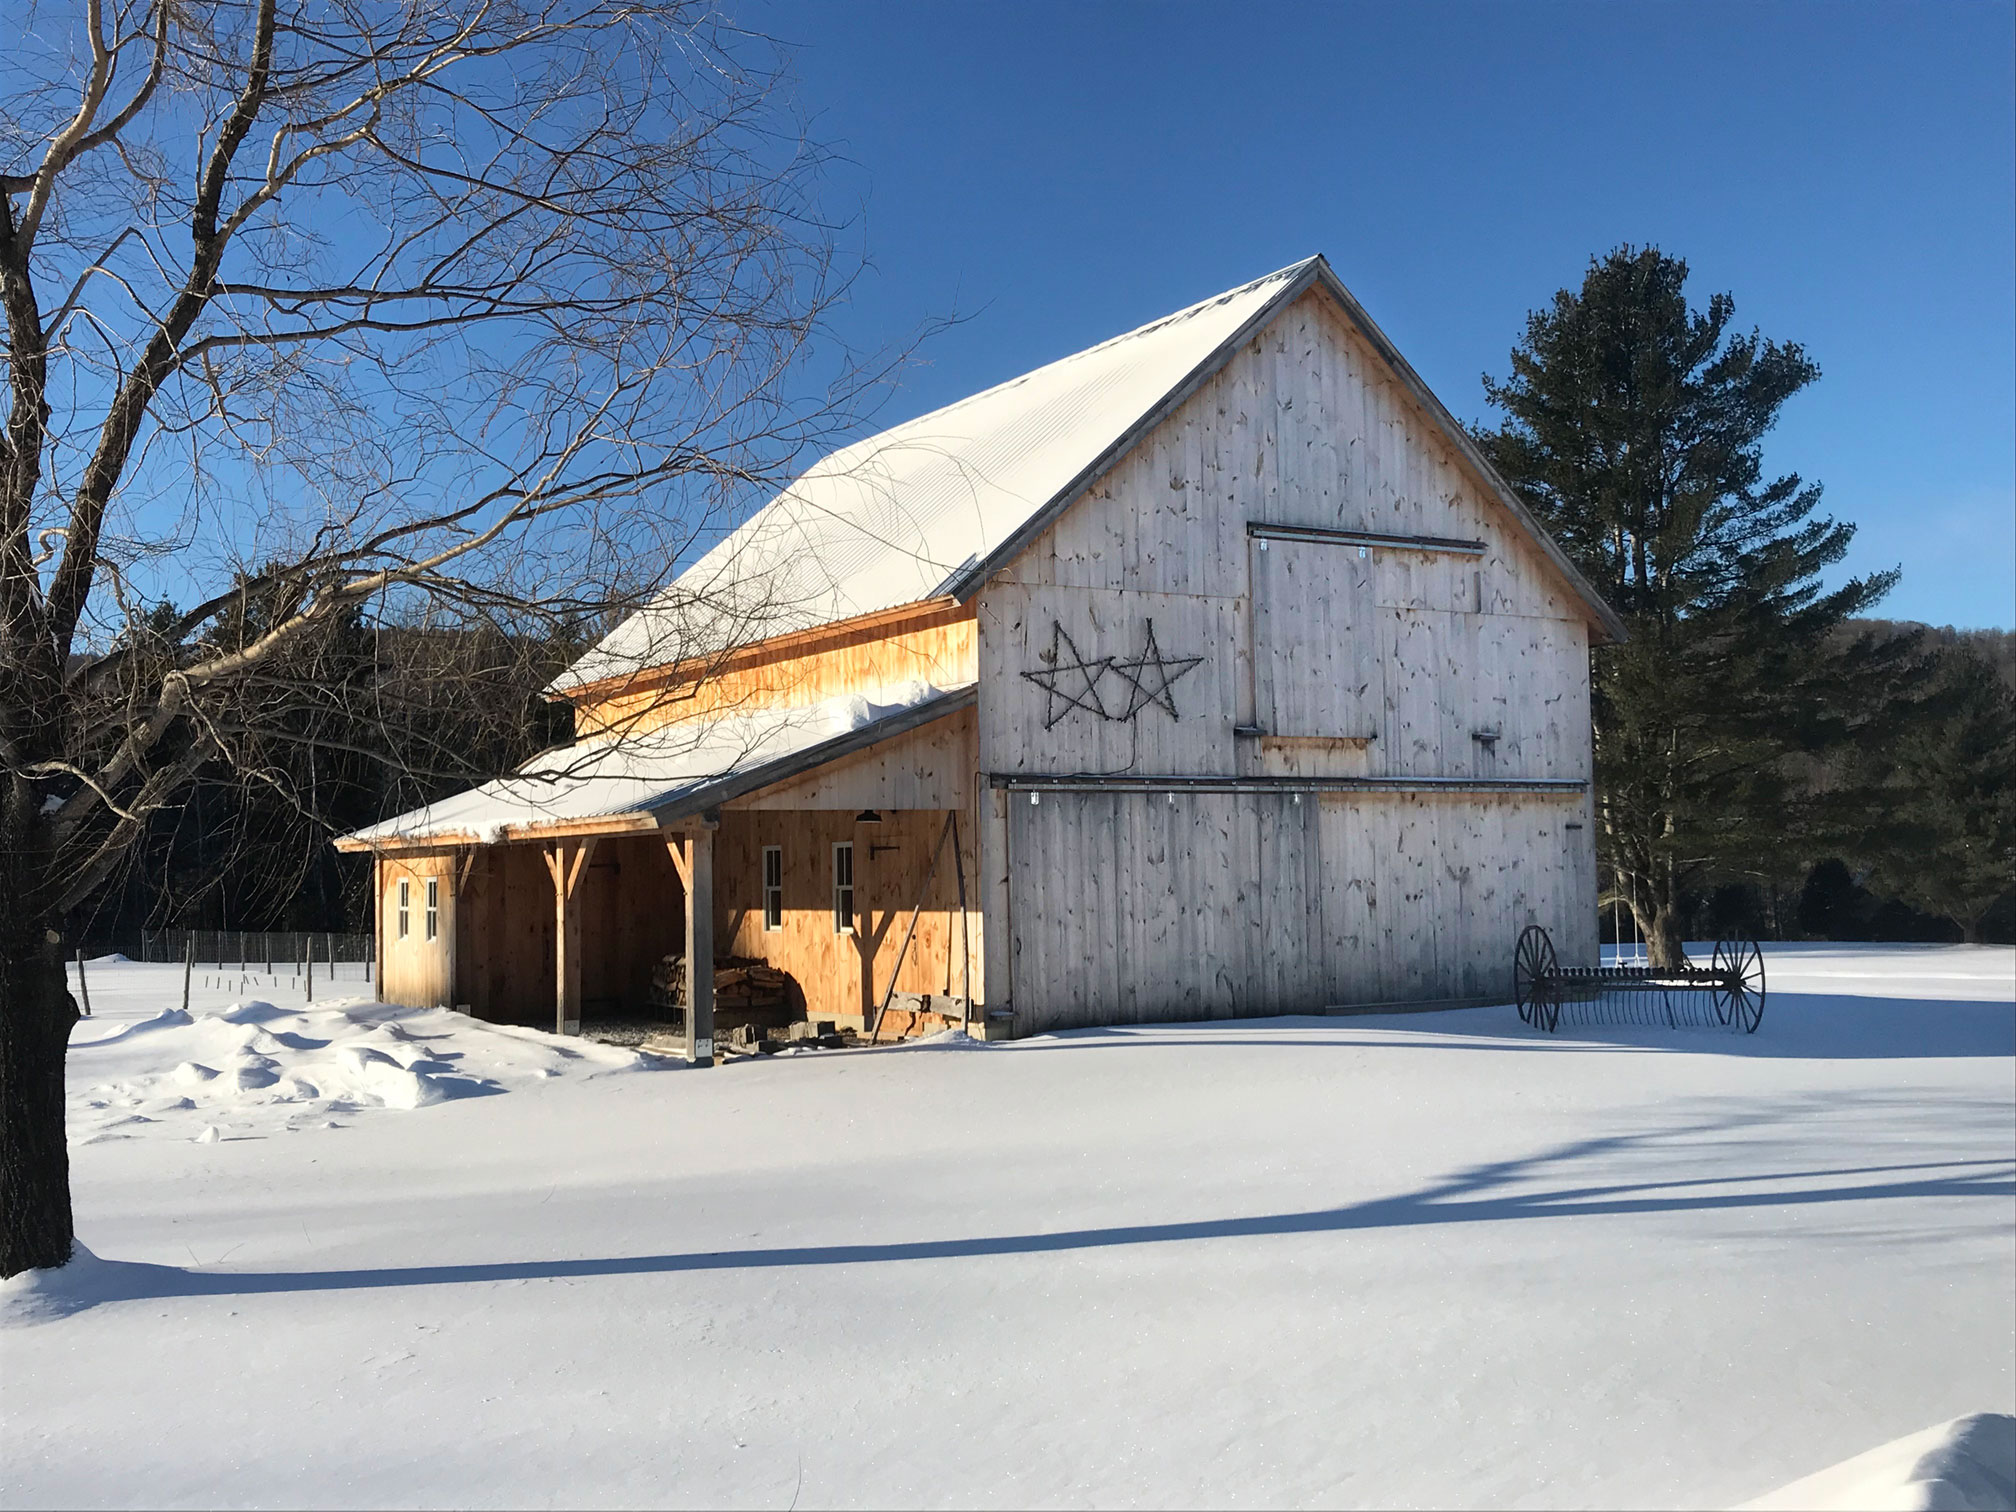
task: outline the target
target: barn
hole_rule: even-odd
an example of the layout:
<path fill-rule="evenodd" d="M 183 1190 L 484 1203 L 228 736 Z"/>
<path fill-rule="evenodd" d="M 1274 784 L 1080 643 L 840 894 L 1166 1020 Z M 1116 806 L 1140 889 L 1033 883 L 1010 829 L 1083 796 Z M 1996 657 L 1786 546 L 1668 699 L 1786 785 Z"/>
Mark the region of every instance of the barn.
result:
<path fill-rule="evenodd" d="M 573 707 L 577 740 L 490 784 L 343 837 L 339 845 L 375 856 L 382 995 L 571 1031 L 588 1015 L 640 1010 L 683 979 L 689 1054 L 709 1058 L 715 1012 L 755 981 L 783 985 L 803 1018 L 895 1033 L 958 1022 L 989 1038 L 1106 1024 L 1487 1001 L 1503 997 L 1510 946 L 1524 924 L 1544 923 L 1571 963 L 1597 955 L 1589 648 L 1624 634 L 1617 617 L 1525 509 L 1320 256 L 1227 292 L 832 454 L 729 534 L 548 689 Z"/>

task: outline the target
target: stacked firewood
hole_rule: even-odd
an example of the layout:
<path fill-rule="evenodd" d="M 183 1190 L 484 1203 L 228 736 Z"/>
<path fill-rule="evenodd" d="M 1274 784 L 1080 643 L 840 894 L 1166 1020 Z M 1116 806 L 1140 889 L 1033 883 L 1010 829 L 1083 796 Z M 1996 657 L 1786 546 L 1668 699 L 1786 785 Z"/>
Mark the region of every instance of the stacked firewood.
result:
<path fill-rule="evenodd" d="M 792 1004 L 790 975 L 758 959 L 728 957 L 716 959 L 714 976 L 716 1016 L 727 1010 L 789 1010 Z M 653 1000 L 667 1006 L 684 1008 L 686 1000 L 686 963 L 684 955 L 667 955 L 654 967 L 652 981 Z"/>

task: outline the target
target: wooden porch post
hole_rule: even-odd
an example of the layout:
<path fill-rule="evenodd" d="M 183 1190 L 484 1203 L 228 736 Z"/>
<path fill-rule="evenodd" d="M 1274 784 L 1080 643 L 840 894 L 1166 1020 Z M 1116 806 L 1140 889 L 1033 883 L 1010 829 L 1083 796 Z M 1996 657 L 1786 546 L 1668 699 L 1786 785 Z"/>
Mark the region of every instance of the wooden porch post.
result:
<path fill-rule="evenodd" d="M 545 849 L 545 860 L 555 887 L 556 919 L 555 950 L 556 988 L 556 1034 L 571 1035 L 580 1033 L 581 1005 L 581 917 L 578 903 L 579 891 L 595 842 L 591 839 L 559 841 Z"/>
<path fill-rule="evenodd" d="M 687 1012 L 686 1017 L 686 1055 L 689 1062 L 700 1067 L 714 1064 L 713 842 L 718 820 L 710 819 L 688 833 L 684 841 Z"/>

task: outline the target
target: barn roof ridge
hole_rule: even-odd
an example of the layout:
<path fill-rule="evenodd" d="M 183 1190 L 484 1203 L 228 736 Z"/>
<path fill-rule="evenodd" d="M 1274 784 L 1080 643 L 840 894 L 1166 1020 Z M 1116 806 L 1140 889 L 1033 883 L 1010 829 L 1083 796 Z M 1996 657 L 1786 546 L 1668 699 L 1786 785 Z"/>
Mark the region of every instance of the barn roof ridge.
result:
<path fill-rule="evenodd" d="M 1319 284 L 1575 593 L 1607 639 L 1624 639 L 1624 624 L 1520 500 L 1319 253 L 837 449 L 818 460 L 559 676 L 547 691 L 562 694 L 672 663 L 913 603 L 970 598 L 1295 300 Z"/>

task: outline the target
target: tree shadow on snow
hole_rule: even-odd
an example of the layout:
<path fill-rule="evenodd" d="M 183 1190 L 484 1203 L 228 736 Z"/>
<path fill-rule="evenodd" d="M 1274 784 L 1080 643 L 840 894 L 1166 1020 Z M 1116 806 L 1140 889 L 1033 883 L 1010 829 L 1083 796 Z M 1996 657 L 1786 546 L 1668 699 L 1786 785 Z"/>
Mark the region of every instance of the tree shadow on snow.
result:
<path fill-rule="evenodd" d="M 1547 1219 L 1802 1209 L 1818 1205 L 1908 1199 L 1989 1198 L 2002 1205 L 2016 1197 L 2016 1158 L 1919 1159 L 1813 1167 L 1797 1161 L 1828 1122 L 1870 1115 L 1901 1120 L 1878 1133 L 1908 1127 L 1924 1106 L 1915 1097 L 1831 1093 L 1806 1099 L 1761 1102 L 1673 1127 L 1581 1139 L 1530 1154 L 1461 1169 L 1407 1193 L 1305 1211 L 1078 1228 L 1049 1232 L 885 1242 L 755 1248 L 670 1254 L 287 1272 L 219 1272 L 95 1260 L 95 1281 L 52 1315 L 107 1301 L 334 1291 L 984 1258 L 1243 1239 Z M 1941 1127 L 1950 1132 L 2005 1129 L 2010 1116 L 2006 1102 L 1981 1100 L 1941 1104 Z M 1667 1162 L 1673 1173 L 1640 1180 L 1564 1180 L 1564 1166 L 1622 1159 Z"/>
<path fill-rule="evenodd" d="M 2016 1058 L 2016 1003 L 1864 997 L 1776 991 L 1769 994 L 1761 1027 L 1749 1034 L 1723 1027 L 1696 1028 L 1574 1023 L 1567 1013 L 1554 1034 L 1525 1025 L 1512 1005 L 1416 1013 L 1211 1019 L 1065 1031 L 1013 1043 L 1018 1053 L 1109 1048 L 1243 1047 L 1294 1050 L 1317 1048 L 1398 1048 L 1508 1052 L 1697 1053 L 1753 1058 L 1846 1059 Z"/>

